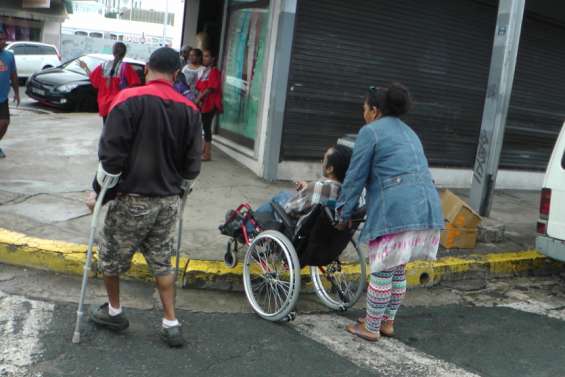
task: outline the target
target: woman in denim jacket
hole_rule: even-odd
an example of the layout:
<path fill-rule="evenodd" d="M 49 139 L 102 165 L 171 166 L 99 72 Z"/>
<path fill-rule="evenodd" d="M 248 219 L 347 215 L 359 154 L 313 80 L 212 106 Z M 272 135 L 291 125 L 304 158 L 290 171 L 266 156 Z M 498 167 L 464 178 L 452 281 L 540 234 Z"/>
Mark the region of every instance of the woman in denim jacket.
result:
<path fill-rule="evenodd" d="M 340 221 L 338 228 L 345 228 L 358 204 L 362 192 L 366 187 L 367 218 L 359 240 L 369 244 L 369 259 L 371 266 L 371 276 L 367 294 L 367 315 L 359 319 L 357 324 L 348 326 L 346 330 L 369 341 L 377 341 L 381 335 L 392 336 L 394 331 L 394 319 L 406 291 L 405 264 L 414 259 L 435 259 L 439 245 L 440 231 L 443 226 L 443 217 L 438 193 L 434 185 L 420 139 L 411 128 L 398 118 L 408 111 L 411 102 L 408 90 L 400 84 L 392 84 L 384 88 L 370 88 L 364 103 L 364 118 L 367 124 L 360 130 L 355 144 L 351 161 L 337 204 Z"/>

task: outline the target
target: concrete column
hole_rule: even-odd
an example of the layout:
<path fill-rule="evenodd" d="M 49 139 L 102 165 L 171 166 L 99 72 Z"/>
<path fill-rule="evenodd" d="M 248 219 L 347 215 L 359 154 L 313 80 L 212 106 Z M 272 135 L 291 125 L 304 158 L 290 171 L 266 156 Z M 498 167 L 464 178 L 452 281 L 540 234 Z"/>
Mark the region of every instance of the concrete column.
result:
<path fill-rule="evenodd" d="M 188 44 L 192 46 L 196 46 L 197 42 L 196 35 L 197 31 L 200 0 L 186 0 L 185 6 L 183 27 L 182 38 L 182 42 L 181 46 Z"/>
<path fill-rule="evenodd" d="M 59 22 L 45 21 L 43 25 L 41 40 L 41 42 L 54 45 L 60 50 L 61 40 L 61 23 Z"/>
<path fill-rule="evenodd" d="M 272 181 L 277 179 L 283 128 L 285 106 L 293 38 L 294 34 L 294 26 L 296 14 L 297 0 L 282 0 L 277 28 L 276 41 L 274 52 L 273 62 L 272 83 L 270 91 L 268 116 L 263 135 L 264 140 L 259 151 L 259 157 L 262 168 L 262 177 L 268 181 Z"/>

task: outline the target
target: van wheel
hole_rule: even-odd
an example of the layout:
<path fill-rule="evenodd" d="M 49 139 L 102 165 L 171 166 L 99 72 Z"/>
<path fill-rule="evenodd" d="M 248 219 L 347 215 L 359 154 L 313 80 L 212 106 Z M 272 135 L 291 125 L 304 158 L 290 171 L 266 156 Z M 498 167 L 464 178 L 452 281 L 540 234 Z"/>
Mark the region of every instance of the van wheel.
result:
<path fill-rule="evenodd" d="M 43 67 L 42 70 L 47 70 L 45 69 L 53 68 L 53 66 L 49 65 L 47 65 Z"/>

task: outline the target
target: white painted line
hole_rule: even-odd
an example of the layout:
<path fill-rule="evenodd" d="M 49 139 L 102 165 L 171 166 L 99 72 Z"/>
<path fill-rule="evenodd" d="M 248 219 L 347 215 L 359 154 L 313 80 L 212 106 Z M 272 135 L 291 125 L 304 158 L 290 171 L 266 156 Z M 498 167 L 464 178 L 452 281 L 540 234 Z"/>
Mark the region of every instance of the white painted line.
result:
<path fill-rule="evenodd" d="M 301 333 L 315 341 L 324 345 L 337 354 L 350 360 L 356 365 L 374 370 L 379 376 L 402 377 L 406 376 L 417 377 L 478 377 L 478 375 L 471 373 L 452 364 L 421 352 L 395 339 L 381 338 L 378 342 L 372 343 L 359 338 L 350 334 L 345 331 L 345 326 L 353 322 L 345 318 L 330 314 L 322 314 L 318 315 L 300 315 L 290 324 Z"/>
<path fill-rule="evenodd" d="M 532 298 L 526 293 L 516 290 L 510 290 L 505 293 L 506 299 L 497 299 L 493 298 L 485 302 L 474 302 L 475 306 L 488 307 L 500 307 L 507 308 L 560 320 L 565 321 L 565 300 L 554 297 L 551 298 L 552 303 L 537 300 Z"/>
<path fill-rule="evenodd" d="M 497 305 L 497 307 L 504 307 L 513 309 L 529 313 L 536 314 L 560 320 L 565 321 L 565 308 L 562 306 L 559 307 L 535 300 L 527 300 L 529 301 L 514 302 L 503 304 Z"/>
<path fill-rule="evenodd" d="M 21 376 L 25 375 L 28 368 L 41 354 L 42 350 L 39 341 L 40 331 L 49 325 L 53 315 L 54 305 L 40 301 L 30 300 L 20 296 L 10 296 L 0 292 L 0 376 Z"/>

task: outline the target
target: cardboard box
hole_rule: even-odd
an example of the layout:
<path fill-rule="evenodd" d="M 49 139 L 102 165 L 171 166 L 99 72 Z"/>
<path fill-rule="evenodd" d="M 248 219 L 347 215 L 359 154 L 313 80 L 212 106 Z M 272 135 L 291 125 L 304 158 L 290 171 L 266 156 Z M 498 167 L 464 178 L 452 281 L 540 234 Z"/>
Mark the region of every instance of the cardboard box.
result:
<path fill-rule="evenodd" d="M 476 229 L 481 221 L 481 217 L 466 203 L 464 201 L 449 190 L 443 190 L 440 194 L 441 203 L 443 210 L 445 220 L 455 226 L 459 228 Z"/>
<path fill-rule="evenodd" d="M 441 231 L 440 243 L 443 248 L 450 249 L 470 249 L 475 248 L 477 242 L 478 230 L 477 228 L 466 228 L 458 227 L 451 223 L 447 223 L 445 229 Z"/>

